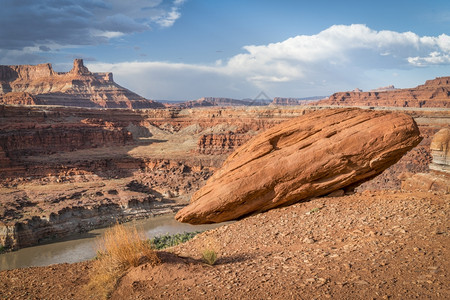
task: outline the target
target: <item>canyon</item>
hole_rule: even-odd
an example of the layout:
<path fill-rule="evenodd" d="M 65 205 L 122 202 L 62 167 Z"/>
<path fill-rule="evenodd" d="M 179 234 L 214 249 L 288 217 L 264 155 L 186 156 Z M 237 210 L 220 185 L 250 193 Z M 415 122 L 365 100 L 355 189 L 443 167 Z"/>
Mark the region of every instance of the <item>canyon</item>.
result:
<path fill-rule="evenodd" d="M 316 111 L 329 108 L 316 106 L 256 107 L 246 107 L 178 109 L 173 108 L 141 110 L 123 109 L 99 109 L 68 107 L 0 105 L 0 228 L 0 241 L 5 247 L 18 248 L 33 245 L 51 238 L 63 237 L 70 233 L 80 232 L 121 221 L 175 211 L 188 204 L 190 198 L 222 164 L 230 153 L 257 134 L 284 121 Z M 378 189 L 401 189 L 400 174 L 406 172 L 414 173 L 427 172 L 431 160 L 430 145 L 432 136 L 440 129 L 448 125 L 448 111 L 440 109 L 410 109 L 401 109 L 415 119 L 424 138 L 422 142 L 399 161 L 376 178 L 361 185 L 357 190 Z"/>
<path fill-rule="evenodd" d="M 320 105 L 283 105 L 294 103 L 288 98 L 275 98 L 278 105 L 264 105 L 226 98 L 205 98 L 179 105 L 165 105 L 144 98 L 116 84 L 111 73 L 92 73 L 84 65 L 82 60 L 76 59 L 70 72 L 54 72 L 50 64 L 31 66 L 0 66 L 0 245 L 11 250 L 38 244 L 44 241 L 128 220 L 177 211 L 188 204 L 192 194 L 201 188 L 232 152 L 260 133 L 285 121 L 317 111 L 335 108 L 335 102 L 327 102 Z M 400 190 L 404 179 L 416 173 L 428 173 L 431 157 L 430 144 L 435 133 L 449 124 L 448 99 L 448 77 L 434 79 L 415 89 L 380 91 L 377 99 L 386 93 L 400 93 L 385 98 L 393 99 L 400 95 L 412 95 L 416 98 L 406 107 L 397 102 L 351 100 L 347 105 L 357 104 L 367 110 L 403 112 L 415 119 L 423 139 L 421 143 L 380 175 L 360 185 L 355 191 L 376 190 Z M 426 101 L 418 106 L 412 105 L 417 101 Z"/>
<path fill-rule="evenodd" d="M 326 164 L 334 160 L 333 136 L 338 135 L 345 120 L 337 116 L 329 125 L 323 115 L 351 113 L 377 129 L 379 143 L 372 143 L 374 147 L 390 144 L 398 161 L 374 178 L 387 166 L 384 161 L 370 158 L 371 165 L 383 162 L 360 186 L 313 194 L 297 204 L 297 199 L 287 199 L 293 188 L 287 187 L 280 198 L 294 201 L 203 233 L 187 243 L 157 253 L 161 262 L 157 267 L 144 263 L 132 268 L 118 281 L 111 298 L 448 298 L 449 76 L 428 81 L 422 86 L 402 90 L 389 87 L 377 91 L 338 93 L 313 104 L 311 99 L 275 98 L 271 105 L 227 98 L 204 98 L 170 106 L 146 99 L 115 84 L 111 73 L 90 73 L 81 60 L 75 60 L 72 70 L 66 73 L 54 72 L 48 63 L 38 66 L 0 66 L 0 251 L 33 246 L 97 228 L 137 219 L 179 213 L 228 166 L 233 157 L 247 157 L 251 161 L 259 151 L 259 135 L 285 132 L 269 142 L 270 153 L 279 151 L 293 135 L 280 123 L 295 125 L 304 120 L 296 134 L 318 131 L 324 135 L 312 143 L 318 145 L 309 153 L 309 163 L 295 168 L 304 171 L 315 163 L 340 184 L 339 170 L 348 166 Z M 86 299 L 93 295 L 85 292 L 94 261 L 0 271 L 0 299 Z M 397 132 L 398 123 L 376 118 L 394 115 L 414 121 L 414 141 L 396 154 L 396 146 L 407 139 Z M 247 187 L 273 176 L 263 173 L 265 165 L 281 169 L 284 154 L 274 160 L 254 165 L 248 174 Z M 363 142 L 365 126 L 344 134 L 344 146 L 357 145 L 360 153 L 372 155 Z M 201 262 L 201 250 L 214 249 L 219 258 L 214 268 Z M 213 187 L 217 194 L 239 193 L 239 188 Z M 351 167 L 364 165 L 364 158 L 350 161 Z M 251 180 L 252 172 L 262 170 L 257 180 Z M 403 156 L 403 152 L 422 141 Z"/>

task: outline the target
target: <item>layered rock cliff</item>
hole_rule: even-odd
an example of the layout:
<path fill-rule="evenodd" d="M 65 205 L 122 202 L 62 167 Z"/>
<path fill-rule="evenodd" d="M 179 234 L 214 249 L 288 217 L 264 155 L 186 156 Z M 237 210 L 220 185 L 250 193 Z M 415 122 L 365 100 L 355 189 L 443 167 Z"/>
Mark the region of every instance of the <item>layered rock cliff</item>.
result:
<path fill-rule="evenodd" d="M 221 107 L 236 106 L 251 106 L 268 105 L 263 102 L 259 100 L 241 100 L 229 98 L 211 97 L 203 97 L 197 100 L 188 101 L 173 105 L 182 108 L 206 107 L 217 106 Z"/>
<path fill-rule="evenodd" d="M 165 106 L 160 103 L 146 99 L 122 87 L 114 82 L 112 73 L 91 73 L 84 65 L 82 59 L 75 59 L 72 70 L 68 72 L 55 72 L 50 64 L 30 65 L 18 65 L 0 66 L 0 103 L 26 105 L 55 105 L 85 107 L 108 108 L 162 108 Z"/>
<path fill-rule="evenodd" d="M 105 184 L 96 182 L 73 185 L 70 189 L 60 186 L 47 187 L 47 190 L 40 188 L 32 187 L 25 191 L 16 191 L 3 196 L 0 208 L 0 245 L 9 248 L 15 249 L 34 245 L 52 238 L 63 237 L 76 233 L 85 232 L 97 228 L 111 225 L 118 221 L 123 221 L 167 213 L 172 213 L 183 207 L 179 203 L 164 200 L 145 182 L 135 180 L 127 183 L 116 180 L 114 183 L 110 182 Z"/>
<path fill-rule="evenodd" d="M 433 157 L 433 161 L 430 165 L 430 169 L 435 171 L 448 173 L 450 176 L 450 127 L 442 129 L 436 133 L 430 145 L 431 153 Z"/>
<path fill-rule="evenodd" d="M 323 97 L 319 96 L 320 97 L 297 98 L 276 97 L 275 97 L 271 103 L 269 104 L 272 105 L 281 106 L 302 105 L 308 105 L 323 99 L 327 97 Z"/>
<path fill-rule="evenodd" d="M 434 135 L 430 147 L 432 157 L 432 161 L 429 166 L 430 171 L 426 173 L 422 173 L 412 174 L 408 172 L 404 173 L 399 176 L 402 180 L 402 184 L 401 186 L 403 190 L 412 191 L 418 190 L 423 191 L 432 191 L 446 194 L 450 193 L 450 128 L 443 128 Z"/>
<path fill-rule="evenodd" d="M 200 137 L 198 141 L 197 146 L 196 152 L 200 154 L 216 155 L 221 154 L 226 154 L 232 151 L 243 144 L 252 137 L 248 134 L 237 134 L 233 132 L 229 131 L 225 133 L 211 134 L 205 134 Z"/>
<path fill-rule="evenodd" d="M 329 97 L 328 99 L 317 102 L 316 105 L 330 105 L 353 106 L 375 106 L 398 107 L 433 107 L 450 108 L 450 77 L 440 77 L 433 80 L 427 80 L 424 85 L 420 85 L 415 88 L 405 89 L 397 89 L 381 91 L 359 92 L 342 92 L 336 93 Z"/>

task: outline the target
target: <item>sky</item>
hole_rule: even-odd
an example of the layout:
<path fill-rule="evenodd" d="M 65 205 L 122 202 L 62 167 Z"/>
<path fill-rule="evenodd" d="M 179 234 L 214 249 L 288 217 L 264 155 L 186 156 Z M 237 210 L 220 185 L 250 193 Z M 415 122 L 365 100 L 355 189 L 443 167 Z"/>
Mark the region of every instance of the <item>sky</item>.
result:
<path fill-rule="evenodd" d="M 436 77 L 450 76 L 450 0 L 397 0 L 357 1 L 217 0 L 0 0 L 0 65 L 10 65 L 51 63 L 56 71 L 70 71 L 74 58 L 83 58 L 86 66 L 93 72 L 112 72 L 117 83 L 149 99 L 160 100 L 192 100 L 204 97 L 255 98 L 262 90 L 270 97 L 289 97 L 298 98 L 330 95 L 335 92 L 357 89 L 368 90 L 390 85 L 400 88 L 414 87 Z"/>

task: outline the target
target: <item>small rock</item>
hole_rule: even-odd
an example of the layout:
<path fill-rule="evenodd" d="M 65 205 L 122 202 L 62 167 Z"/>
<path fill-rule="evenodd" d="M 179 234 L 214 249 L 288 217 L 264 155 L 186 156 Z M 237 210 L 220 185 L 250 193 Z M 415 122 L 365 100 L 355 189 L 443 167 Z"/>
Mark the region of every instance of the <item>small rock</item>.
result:
<path fill-rule="evenodd" d="M 311 238 L 305 237 L 307 238 L 303 239 L 303 243 L 311 244 L 315 243 L 315 240 Z"/>

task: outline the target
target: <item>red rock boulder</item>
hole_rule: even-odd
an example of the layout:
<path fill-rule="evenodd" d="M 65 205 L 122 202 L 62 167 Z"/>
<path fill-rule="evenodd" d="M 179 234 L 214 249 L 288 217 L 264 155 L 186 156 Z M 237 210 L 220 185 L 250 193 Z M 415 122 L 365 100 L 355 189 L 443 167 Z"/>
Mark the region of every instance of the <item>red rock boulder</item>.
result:
<path fill-rule="evenodd" d="M 418 144 L 421 139 L 417 125 L 411 117 L 401 113 L 391 113 L 383 111 L 374 111 L 349 108 L 317 111 L 280 124 L 258 135 L 231 154 L 222 167 L 208 181 L 206 185 L 194 194 L 189 205 L 178 212 L 175 218 L 179 221 L 194 224 L 212 223 L 232 220 L 277 207 L 289 205 L 309 198 L 328 194 L 339 189 L 350 189 L 377 175 L 396 162 L 408 151 Z"/>

